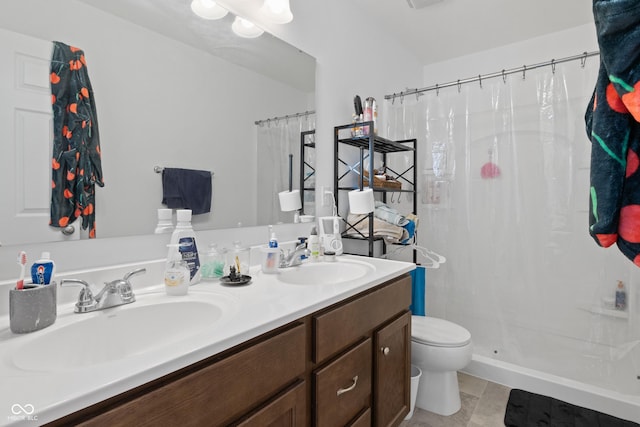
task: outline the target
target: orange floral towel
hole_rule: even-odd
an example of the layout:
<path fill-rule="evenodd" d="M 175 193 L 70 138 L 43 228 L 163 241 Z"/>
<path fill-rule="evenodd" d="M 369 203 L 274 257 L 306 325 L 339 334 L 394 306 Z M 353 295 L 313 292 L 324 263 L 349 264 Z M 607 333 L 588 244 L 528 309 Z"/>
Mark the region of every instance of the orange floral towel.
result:
<path fill-rule="evenodd" d="M 50 80 L 54 121 L 53 126 L 53 141 L 51 211 L 50 225 L 54 227 L 65 227 L 75 221 L 78 217 L 82 217 L 82 229 L 88 229 L 90 238 L 96 238 L 95 219 L 95 185 L 104 186 L 101 164 L 101 156 L 94 94 L 89 80 L 84 52 L 80 49 L 55 41 L 50 66 Z"/>

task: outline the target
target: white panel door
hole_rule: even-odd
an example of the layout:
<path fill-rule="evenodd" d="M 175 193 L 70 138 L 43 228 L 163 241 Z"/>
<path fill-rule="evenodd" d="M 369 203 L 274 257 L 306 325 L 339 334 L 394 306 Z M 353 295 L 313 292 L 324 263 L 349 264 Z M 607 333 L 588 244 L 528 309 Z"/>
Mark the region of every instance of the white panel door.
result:
<path fill-rule="evenodd" d="M 2 65 L 0 69 L 0 125 L 2 153 L 0 157 L 0 169 L 9 180 L 0 184 L 0 245 L 11 245 L 46 241 L 73 240 L 79 239 L 78 224 L 73 224 L 75 231 L 71 236 L 64 235 L 61 230 L 49 226 L 50 212 L 52 118 L 51 97 L 49 82 L 49 67 L 52 48 L 51 42 L 0 29 L 0 56 Z"/>

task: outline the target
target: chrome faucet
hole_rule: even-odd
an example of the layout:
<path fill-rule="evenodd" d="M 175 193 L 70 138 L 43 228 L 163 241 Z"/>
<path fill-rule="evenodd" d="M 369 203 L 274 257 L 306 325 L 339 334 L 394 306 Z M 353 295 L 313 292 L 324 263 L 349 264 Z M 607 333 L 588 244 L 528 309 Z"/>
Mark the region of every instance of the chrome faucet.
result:
<path fill-rule="evenodd" d="M 133 275 L 146 272 L 146 268 L 141 268 L 132 271 L 126 274 L 123 279 L 117 279 L 110 282 L 106 282 L 102 290 L 94 297 L 89 285 L 86 281 L 78 279 L 65 279 L 60 282 L 61 287 L 66 283 L 83 285 L 83 289 L 80 292 L 74 311 L 77 313 L 83 313 L 100 310 L 116 306 L 134 302 L 135 298 L 129 278 Z"/>
<path fill-rule="evenodd" d="M 299 243 L 293 251 L 288 251 L 285 255 L 284 251 L 281 251 L 281 255 L 280 268 L 292 267 L 301 264 L 301 256 L 304 255 L 309 256 L 309 253 L 305 243 Z"/>

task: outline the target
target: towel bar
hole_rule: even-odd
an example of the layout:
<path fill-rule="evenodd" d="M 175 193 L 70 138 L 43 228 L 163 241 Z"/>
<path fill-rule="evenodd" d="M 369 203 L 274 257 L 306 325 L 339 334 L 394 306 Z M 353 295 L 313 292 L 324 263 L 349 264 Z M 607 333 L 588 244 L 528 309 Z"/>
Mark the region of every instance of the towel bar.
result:
<path fill-rule="evenodd" d="M 154 166 L 154 172 L 157 173 L 161 173 L 164 169 L 164 167 L 158 166 Z M 214 176 L 214 172 L 212 171 L 211 170 L 211 175 Z"/>

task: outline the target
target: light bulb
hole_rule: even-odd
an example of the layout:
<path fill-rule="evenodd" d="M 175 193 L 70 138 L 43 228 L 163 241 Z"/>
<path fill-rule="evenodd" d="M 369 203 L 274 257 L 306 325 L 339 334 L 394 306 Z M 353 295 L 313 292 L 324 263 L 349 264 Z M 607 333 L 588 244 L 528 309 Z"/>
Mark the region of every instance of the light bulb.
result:
<path fill-rule="evenodd" d="M 267 17 L 271 22 L 279 24 L 285 24 L 292 21 L 293 17 L 290 9 L 289 0 L 265 0 L 261 9 L 262 13 L 267 16 Z"/>
<path fill-rule="evenodd" d="M 228 11 L 224 8 L 218 5 L 215 1 L 211 0 L 193 0 L 191 4 L 191 8 L 193 12 L 201 18 L 213 20 L 220 19 L 227 15 Z"/>
<path fill-rule="evenodd" d="M 247 38 L 252 38 L 259 37 L 265 31 L 258 27 L 250 21 L 237 15 L 232 25 L 232 30 L 239 36 Z"/>

